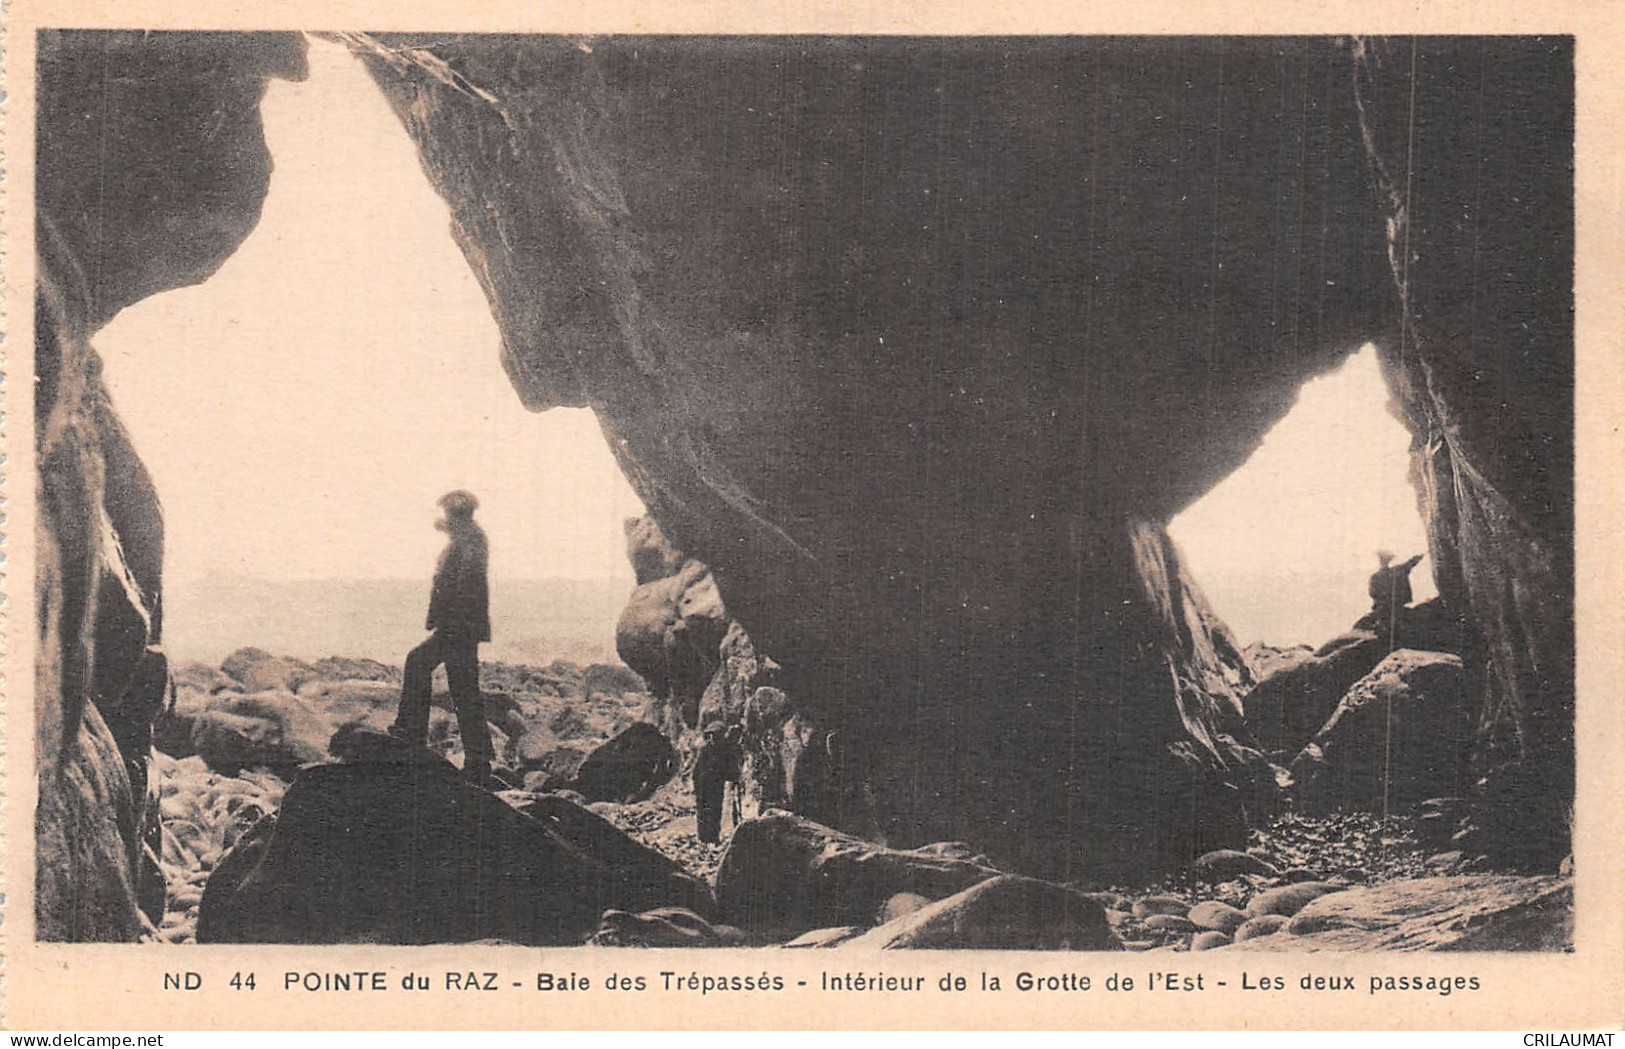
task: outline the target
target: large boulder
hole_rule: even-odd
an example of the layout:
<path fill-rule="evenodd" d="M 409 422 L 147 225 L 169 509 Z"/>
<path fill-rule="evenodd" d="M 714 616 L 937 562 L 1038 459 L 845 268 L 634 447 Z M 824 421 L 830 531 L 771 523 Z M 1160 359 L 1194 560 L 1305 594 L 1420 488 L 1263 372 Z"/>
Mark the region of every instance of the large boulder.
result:
<path fill-rule="evenodd" d="M 230 775 L 241 767 L 264 766 L 290 774 L 302 764 L 326 758 L 326 740 L 343 724 L 365 724 L 381 730 L 395 716 L 400 690 L 383 665 L 364 660 L 326 659 L 312 666 L 246 648 L 227 660 L 238 677 L 197 664 L 184 665 L 178 677 L 175 701 L 154 721 L 153 742 L 158 749 L 177 759 L 201 752 L 212 768 Z M 268 680 L 298 683 L 297 695 L 278 687 L 245 695 L 247 683 Z M 499 702 L 487 706 L 502 715 L 512 704 Z M 370 676 L 350 678 L 351 672 Z"/>
<path fill-rule="evenodd" d="M 841 945 L 856 949 L 900 949 L 1051 950 L 1085 951 L 1121 950 L 1123 945 L 1109 924 L 1102 904 L 1084 894 L 1058 885 L 1005 874 L 983 882 L 882 924 L 869 932 Z"/>
<path fill-rule="evenodd" d="M 192 746 L 213 771 L 235 776 L 244 767 L 264 767 L 290 778 L 303 764 L 324 760 L 328 755 L 327 744 L 337 726 L 294 694 L 278 691 L 268 691 L 252 695 L 234 696 L 212 704 L 193 721 Z"/>
<path fill-rule="evenodd" d="M 206 694 L 211 694 L 223 691 L 243 691 L 243 684 L 213 665 L 196 661 L 175 661 L 171 667 L 172 679 L 177 690 L 190 690 Z"/>
<path fill-rule="evenodd" d="M 718 665 L 718 647 L 727 630 L 726 614 L 709 569 L 698 561 L 687 560 L 675 574 L 640 585 L 632 592 L 616 626 L 617 655 L 648 684 L 651 691 L 668 703 L 687 727 L 695 727 L 700 697 Z"/>
<path fill-rule="evenodd" d="M 1243 699 L 1248 724 L 1265 751 L 1287 761 L 1300 750 L 1331 715 L 1348 689 L 1373 669 L 1392 650 L 1387 640 L 1371 632 L 1351 632 L 1330 642 L 1312 655 L 1277 661 L 1274 666 Z"/>
<path fill-rule="evenodd" d="M 1459 653 L 1467 640 L 1463 615 L 1446 604 L 1442 598 L 1435 597 L 1424 602 L 1395 609 L 1391 620 L 1374 610 L 1357 621 L 1353 628 L 1355 633 L 1376 632 L 1391 642 L 1391 647 Z M 1322 647 L 1322 652 L 1335 646 L 1335 642 Z"/>
<path fill-rule="evenodd" d="M 1262 642 L 1253 642 L 1242 651 L 1255 685 L 1281 672 L 1309 661 L 1316 657 L 1312 646 L 1304 644 L 1283 648 Z"/>
<path fill-rule="evenodd" d="M 1248 914 L 1244 911 L 1221 901 L 1210 900 L 1197 904 L 1191 908 L 1187 914 L 1188 919 L 1199 928 L 1217 931 L 1229 936 L 1248 920 Z"/>
<path fill-rule="evenodd" d="M 1291 765 L 1299 804 L 1308 812 L 1342 809 L 1400 813 L 1429 798 L 1458 796 L 1471 788 L 1469 752 L 1474 736 L 1473 714 L 1463 695 L 1464 669 L 1458 655 L 1407 650 L 1395 651 L 1347 691 L 1335 711 Z"/>
<path fill-rule="evenodd" d="M 212 875 L 203 899 L 198 928 L 199 942 L 324 943 L 352 942 L 431 943 L 495 939 L 526 944 L 575 944 L 591 935 L 607 907 L 638 912 L 664 906 L 705 907 L 704 888 L 673 865 L 582 810 L 565 813 L 566 802 L 550 798 L 538 819 L 521 813 L 491 793 L 463 781 L 450 766 L 437 760 L 380 760 L 376 749 L 366 763 L 317 766 L 307 770 L 289 787 L 273 824 L 242 839 Z"/>
<path fill-rule="evenodd" d="M 159 747 L 177 758 L 198 752 L 214 770 L 230 775 L 245 767 L 265 767 L 290 778 L 301 765 L 328 759 L 328 741 L 344 726 L 382 731 L 395 717 L 400 697 L 399 673 L 373 661 L 330 658 L 312 665 L 253 649 L 241 649 L 226 660 L 224 678 L 232 684 L 206 695 L 183 685 L 174 706 L 158 719 L 154 734 Z M 507 691 L 484 691 L 483 706 L 499 756 L 517 765 L 520 738 L 530 729 L 523 701 Z M 452 696 L 439 690 L 431 698 L 430 738 L 442 751 L 453 752 L 459 745 Z M 282 686 L 248 694 L 238 690 L 268 680 L 298 686 L 295 694 Z M 500 678 L 508 667 L 496 666 L 492 676 Z M 193 670 L 190 680 L 210 681 Z"/>
<path fill-rule="evenodd" d="M 601 870 L 596 871 L 593 891 L 605 900 L 604 907 L 648 908 L 656 903 L 682 908 L 706 918 L 714 917 L 717 910 L 710 885 L 683 870 L 660 852 L 636 841 L 607 820 L 567 798 L 554 794 L 537 794 L 517 804 L 517 810 L 543 824 L 562 839 L 587 854 Z"/>
<path fill-rule="evenodd" d="M 646 514 L 638 517 L 627 518 L 624 523 L 627 555 L 633 568 L 636 583 L 640 586 L 676 575 L 683 567 L 687 557 L 667 539 L 652 516 Z"/>
<path fill-rule="evenodd" d="M 671 778 L 677 769 L 676 753 L 671 743 L 658 729 L 646 722 L 636 722 L 592 750 L 579 766 L 569 787 L 589 800 L 626 803 L 646 799 Z"/>
<path fill-rule="evenodd" d="M 787 813 L 771 812 L 735 828 L 713 879 L 719 910 L 726 921 L 750 930 L 795 933 L 818 927 L 870 924 L 890 898 L 907 891 L 936 901 L 1002 873 L 982 864 L 929 850 L 895 850 L 873 844 Z"/>
<path fill-rule="evenodd" d="M 625 665 L 619 664 L 591 664 L 582 670 L 582 687 L 585 694 L 590 696 L 596 693 L 617 694 L 645 692 L 648 687 L 642 678 Z"/>
<path fill-rule="evenodd" d="M 541 773 L 557 784 L 564 784 L 573 779 L 587 756 L 586 752 L 574 747 L 558 745 L 551 736 L 539 733 L 530 733 L 519 738 L 517 749 L 517 768 L 522 773 Z"/>
<path fill-rule="evenodd" d="M 1463 625 L 1460 615 L 1449 610 L 1438 597 L 1412 607 L 1399 608 L 1391 623 L 1374 625 L 1369 616 L 1311 652 L 1304 647 L 1283 650 L 1251 645 L 1247 651 L 1256 682 L 1244 699 L 1247 723 L 1266 751 L 1285 760 L 1295 755 L 1332 713 L 1345 692 L 1394 650 L 1405 648 L 1450 653 L 1460 652 L 1463 642 Z"/>
<path fill-rule="evenodd" d="M 611 909 L 604 913 L 599 929 L 593 935 L 591 942 L 595 946 L 662 948 L 724 947 L 744 945 L 745 939 L 741 931 L 729 926 L 715 926 L 690 910 L 682 908 L 662 908 L 639 915 Z"/>
<path fill-rule="evenodd" d="M 245 647 L 235 651 L 222 660 L 221 671 L 236 682 L 245 692 L 262 692 L 274 690 L 297 692 L 301 685 L 317 675 L 317 671 L 310 665 L 300 660 L 277 656 L 264 650 L 252 647 Z"/>
<path fill-rule="evenodd" d="M 1245 912 L 1249 918 L 1276 915 L 1289 918 L 1320 897 L 1340 891 L 1347 887 L 1339 883 L 1310 881 L 1304 881 L 1271 888 L 1254 896 L 1249 902 Z"/>
<path fill-rule="evenodd" d="M 1214 883 L 1231 881 L 1246 876 L 1270 878 L 1278 877 L 1281 872 L 1272 864 L 1256 856 L 1235 850 L 1216 850 L 1198 857 L 1192 864 L 1192 874 L 1200 881 Z"/>
<path fill-rule="evenodd" d="M 341 678 L 337 679 L 312 679 L 301 685 L 297 695 L 302 702 L 332 721 L 393 719 L 398 707 L 400 696 L 400 685 L 386 680 Z"/>

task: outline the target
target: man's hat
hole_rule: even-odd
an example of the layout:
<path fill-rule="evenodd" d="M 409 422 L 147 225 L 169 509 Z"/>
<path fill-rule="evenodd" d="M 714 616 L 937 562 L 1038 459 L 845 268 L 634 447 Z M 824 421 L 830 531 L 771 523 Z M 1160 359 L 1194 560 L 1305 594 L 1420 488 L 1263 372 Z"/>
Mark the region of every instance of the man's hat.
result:
<path fill-rule="evenodd" d="M 475 496 L 464 490 L 455 490 L 441 497 L 438 501 L 438 505 L 450 516 L 471 516 L 478 507 L 479 503 Z"/>

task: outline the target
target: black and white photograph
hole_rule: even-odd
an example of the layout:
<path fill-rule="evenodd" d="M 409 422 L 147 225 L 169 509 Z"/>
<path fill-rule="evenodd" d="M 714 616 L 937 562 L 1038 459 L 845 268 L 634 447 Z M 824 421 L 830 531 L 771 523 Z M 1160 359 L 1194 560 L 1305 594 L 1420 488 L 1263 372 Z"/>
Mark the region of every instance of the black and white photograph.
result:
<path fill-rule="evenodd" d="M 1594 966 L 1619 900 L 1577 906 L 1588 860 L 1618 873 L 1617 845 L 1578 846 L 1618 797 L 1579 787 L 1577 709 L 1616 702 L 1612 679 L 1577 702 L 1577 490 L 1618 485 L 1576 469 L 1577 37 L 1568 33 L 1234 35 L 540 32 L 73 27 L 32 25 L 31 144 L 8 117 L 8 154 L 32 149 L 30 220 L 33 369 L 9 368 L 13 497 L 8 533 L 33 551 L 9 565 L 9 681 L 33 692 L 10 710 L 9 825 L 32 828 L 30 875 L 10 880 L 6 952 L 142 944 L 140 986 L 219 957 L 199 948 L 294 947 L 327 991 L 321 949 L 457 948 L 456 959 L 543 947 L 552 973 L 696 971 L 772 996 L 875 989 L 928 992 L 945 967 L 1022 951 L 1021 974 L 1207 971 L 1204 994 L 1248 972 L 1345 972 L 1370 1017 L 1506 983 L 1504 964 Z M 252 1010 L 275 1011 L 288 965 L 263 964 Z M 1592 775 L 1618 760 L 1617 716 L 1593 734 Z"/>

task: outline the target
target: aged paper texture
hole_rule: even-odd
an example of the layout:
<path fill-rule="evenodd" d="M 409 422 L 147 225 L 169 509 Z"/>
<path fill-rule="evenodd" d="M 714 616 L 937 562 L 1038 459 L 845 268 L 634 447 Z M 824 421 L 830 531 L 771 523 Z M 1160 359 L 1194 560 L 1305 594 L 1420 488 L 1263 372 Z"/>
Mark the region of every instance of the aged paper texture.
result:
<path fill-rule="evenodd" d="M 5 17 L 6 541 L 2 1022 L 11 1029 L 824 1028 L 1616 1028 L 1625 994 L 1621 818 L 1620 334 L 1621 31 L 1607 4 L 749 4 L 15 3 Z"/>

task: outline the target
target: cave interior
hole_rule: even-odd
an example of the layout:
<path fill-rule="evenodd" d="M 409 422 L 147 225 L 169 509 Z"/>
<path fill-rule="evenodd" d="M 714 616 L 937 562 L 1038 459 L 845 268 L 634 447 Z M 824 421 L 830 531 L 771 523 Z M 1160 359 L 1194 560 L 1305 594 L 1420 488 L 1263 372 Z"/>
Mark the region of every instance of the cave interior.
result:
<path fill-rule="evenodd" d="M 1553 868 L 1568 852 L 1574 790 L 1573 519 L 1573 41 L 1566 38 L 605 38 L 336 34 L 364 63 L 412 138 L 502 333 L 501 365 L 527 408 L 593 407 L 626 476 L 671 541 L 710 566 L 730 614 L 773 659 L 800 715 L 830 730 L 830 785 L 807 814 L 892 845 L 966 840 L 1011 868 L 1073 882 L 1134 877 L 1226 844 L 1275 803 L 1276 780 L 1242 715 L 1240 653 L 1166 533 L 1167 522 L 1243 463 L 1304 384 L 1370 340 L 1412 437 L 1411 466 L 1441 604 L 1456 625 L 1474 713 L 1476 848 L 1506 864 Z M 46 938 L 133 939 L 151 727 L 168 694 L 162 642 L 163 515 L 156 492 L 100 381 L 94 333 L 131 302 L 208 278 L 253 229 L 270 172 L 256 108 L 268 80 L 303 75 L 299 35 L 61 31 L 39 35 L 36 312 L 38 917 Z"/>

